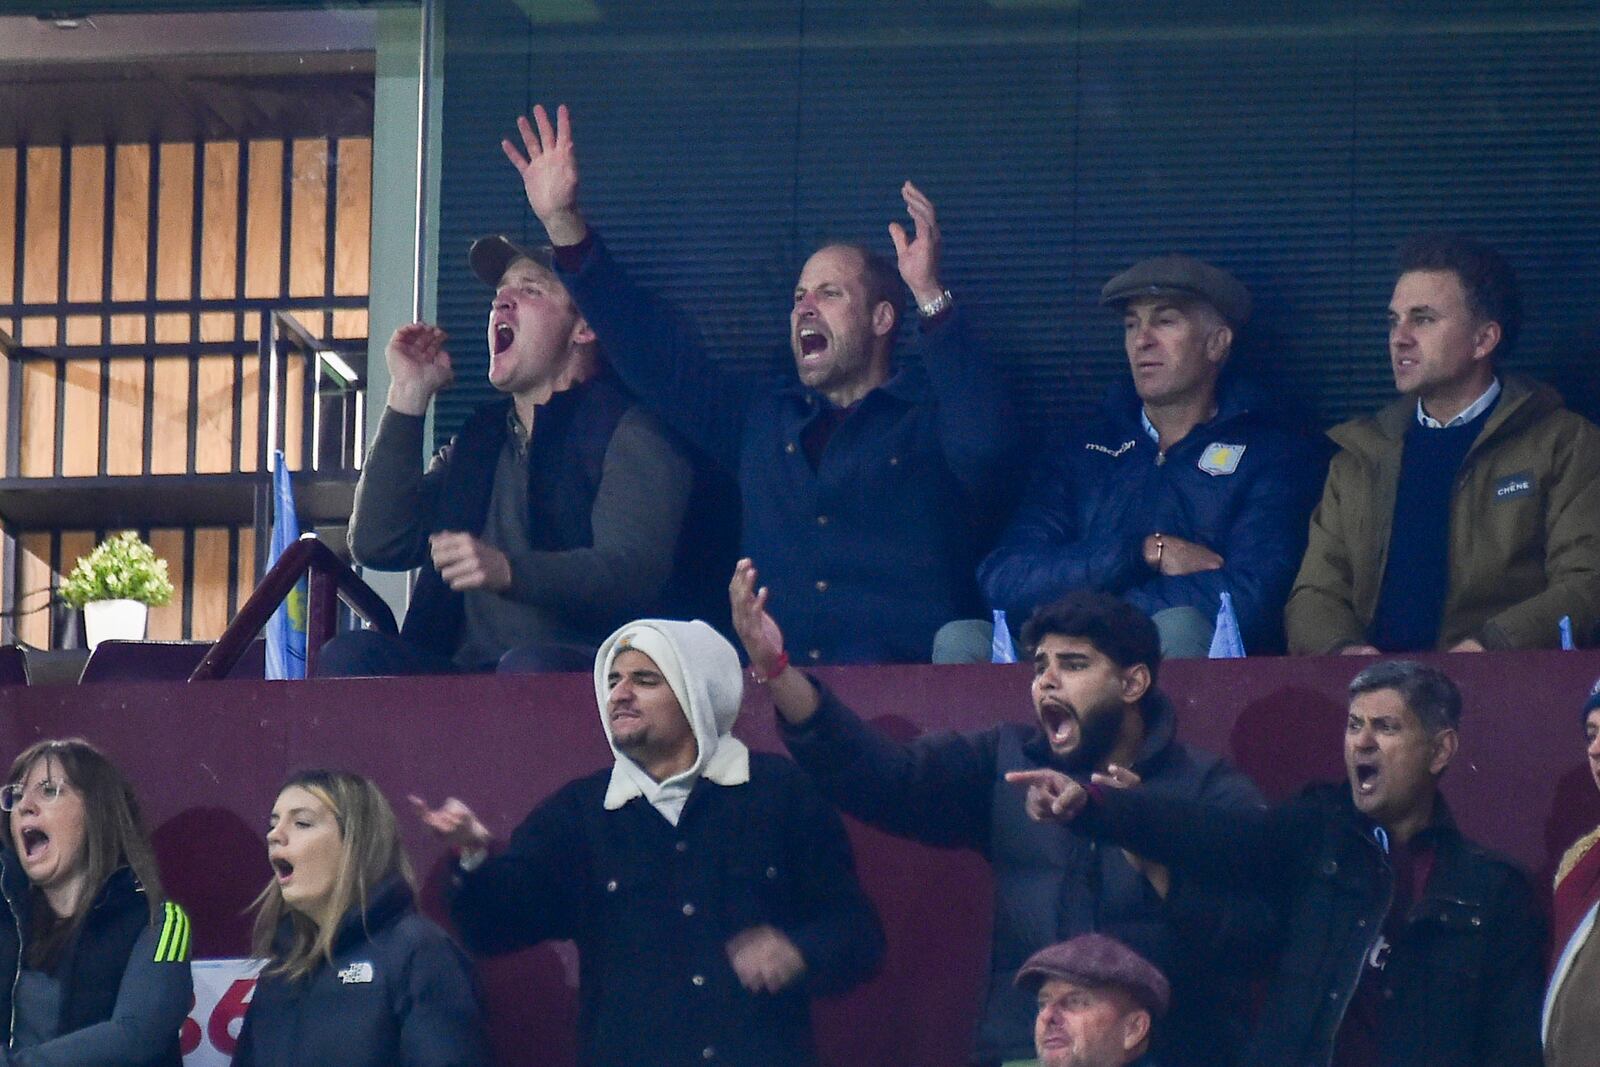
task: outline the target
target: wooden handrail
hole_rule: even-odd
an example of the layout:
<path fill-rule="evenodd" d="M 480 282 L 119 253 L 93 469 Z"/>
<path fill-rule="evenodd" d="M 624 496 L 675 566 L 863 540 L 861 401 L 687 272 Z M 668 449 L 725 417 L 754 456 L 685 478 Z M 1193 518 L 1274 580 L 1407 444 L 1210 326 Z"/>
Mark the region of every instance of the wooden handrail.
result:
<path fill-rule="evenodd" d="M 306 658 L 307 676 L 313 675 L 321 646 L 334 636 L 337 628 L 337 601 L 342 599 L 359 617 L 381 632 L 394 634 L 399 631 L 389 605 L 345 563 L 312 534 L 307 534 L 288 548 L 265 575 L 235 617 L 189 677 L 189 682 L 225 678 L 303 575 L 308 577 Z"/>

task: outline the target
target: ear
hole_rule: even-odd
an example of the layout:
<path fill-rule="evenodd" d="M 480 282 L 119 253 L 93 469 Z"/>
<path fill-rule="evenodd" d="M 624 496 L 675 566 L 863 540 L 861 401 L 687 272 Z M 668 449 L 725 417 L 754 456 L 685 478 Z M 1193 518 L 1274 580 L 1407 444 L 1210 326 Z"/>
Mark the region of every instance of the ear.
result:
<path fill-rule="evenodd" d="M 874 335 L 878 337 L 885 337 L 892 333 L 896 325 L 896 313 L 894 305 L 888 301 L 879 301 L 874 307 L 872 313 L 872 327 Z"/>
<path fill-rule="evenodd" d="M 1453 728 L 1447 728 L 1437 733 L 1433 740 L 1434 750 L 1429 765 L 1430 772 L 1435 776 L 1441 775 L 1455 757 L 1459 747 L 1459 732 Z"/>
<path fill-rule="evenodd" d="M 1474 346 L 1473 359 L 1480 360 L 1487 358 L 1498 346 L 1503 337 L 1502 327 L 1497 321 L 1489 320 L 1478 327 L 1474 339 Z"/>
<path fill-rule="evenodd" d="M 1211 332 L 1206 342 L 1206 356 L 1209 361 L 1219 366 L 1225 363 L 1231 351 L 1231 346 L 1233 342 L 1233 331 L 1230 326 L 1223 324 Z"/>
<path fill-rule="evenodd" d="M 575 323 L 568 342 L 576 345 L 590 344 L 596 341 L 596 334 L 584 318 L 579 317 Z"/>
<path fill-rule="evenodd" d="M 1122 698 L 1127 703 L 1135 703 L 1142 699 L 1151 688 L 1151 677 L 1148 665 L 1140 663 L 1124 669 L 1122 673 Z"/>
<path fill-rule="evenodd" d="M 1150 1012 L 1137 1008 L 1125 1015 L 1122 1020 L 1124 1050 L 1130 1052 L 1138 1048 L 1148 1040 L 1152 1024 Z"/>

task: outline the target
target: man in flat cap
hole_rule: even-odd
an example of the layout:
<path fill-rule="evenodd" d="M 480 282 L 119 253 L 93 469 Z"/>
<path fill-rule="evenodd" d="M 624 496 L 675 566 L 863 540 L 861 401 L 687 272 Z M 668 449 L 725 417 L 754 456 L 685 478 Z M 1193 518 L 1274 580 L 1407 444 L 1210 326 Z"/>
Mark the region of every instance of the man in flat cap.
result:
<path fill-rule="evenodd" d="M 379 429 L 359 480 L 349 531 L 350 552 L 361 565 L 384 570 L 421 569 L 399 638 L 365 630 L 338 637 L 322 649 L 318 672 L 324 677 L 493 671 L 502 660 L 515 669 L 587 669 L 601 639 L 624 620 L 654 606 L 672 570 L 676 542 L 692 482 L 691 464 L 650 415 L 639 409 L 607 368 L 592 330 L 551 268 L 547 250 L 525 248 L 500 235 L 475 241 L 468 254 L 473 273 L 495 292 L 487 315 L 488 379 L 502 397 L 479 407 L 424 472 L 424 417 L 432 397 L 452 382 L 453 370 L 443 330 L 420 321 L 398 328 L 385 350 L 391 380 Z"/>
<path fill-rule="evenodd" d="M 1515 342 L 1523 315 L 1514 269 L 1493 247 L 1459 234 L 1425 232 L 1404 243 L 1389 308 L 1389 357 L 1399 398 L 1376 414 L 1339 425 L 1328 434 L 1339 447 L 1310 528 L 1309 544 L 1285 614 L 1291 652 L 1367 654 L 1429 650 L 1461 652 L 1558 646 L 1566 617 L 1577 645 L 1592 645 L 1600 628 L 1600 428 L 1566 408 L 1556 390 L 1526 377 L 1498 372 L 1498 363 Z"/>
<path fill-rule="evenodd" d="M 1116 939 L 1092 932 L 1038 951 L 1022 966 L 1016 984 L 1035 991 L 1039 1005 L 1034 1034 L 1039 1067 L 1157 1067 L 1148 1052 L 1153 1024 L 1165 1014 L 1169 999 L 1169 984 L 1159 969 Z"/>
<path fill-rule="evenodd" d="M 1245 649 L 1256 653 L 1282 650 L 1281 611 L 1305 542 L 1306 521 L 1322 480 L 1324 458 L 1319 445 L 1278 423 L 1262 391 L 1238 375 L 1224 374 L 1236 332 L 1248 318 L 1252 298 L 1242 283 L 1225 271 L 1187 255 L 1165 255 L 1141 261 L 1105 283 L 1101 303 L 1121 311 L 1130 376 L 1110 387 L 1099 414 L 1050 444 L 1037 459 L 1031 483 L 1011 524 L 979 570 L 980 583 L 991 605 L 1019 624 L 1038 606 L 1079 588 L 1118 594 L 1155 619 L 1167 658 L 1207 655 L 1223 594 L 1230 594 Z M 983 633 L 961 632 L 949 627 L 939 650 L 943 659 L 988 658 Z"/>

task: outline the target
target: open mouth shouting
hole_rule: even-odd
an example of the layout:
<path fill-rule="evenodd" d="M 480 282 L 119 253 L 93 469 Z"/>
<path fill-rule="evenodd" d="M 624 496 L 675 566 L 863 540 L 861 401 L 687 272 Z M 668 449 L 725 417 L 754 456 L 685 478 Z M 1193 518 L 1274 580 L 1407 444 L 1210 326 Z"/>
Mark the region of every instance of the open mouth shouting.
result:
<path fill-rule="evenodd" d="M 1038 715 L 1052 750 L 1058 754 L 1065 754 L 1077 749 L 1081 736 L 1081 721 L 1078 711 L 1068 703 L 1047 699 L 1039 705 Z"/>
<path fill-rule="evenodd" d="M 506 351 L 513 343 L 515 339 L 515 330 L 511 324 L 503 321 L 493 323 L 491 331 L 491 346 L 493 354 L 498 355 Z"/>
<path fill-rule="evenodd" d="M 49 846 L 50 840 L 48 833 L 37 827 L 24 827 L 20 833 L 20 837 L 24 858 L 30 861 L 41 858 Z"/>
<path fill-rule="evenodd" d="M 1352 787 L 1357 797 L 1370 796 L 1376 792 L 1381 783 L 1381 772 L 1379 766 L 1373 761 L 1356 761 L 1351 764 L 1351 775 Z"/>
<path fill-rule="evenodd" d="M 292 863 L 280 857 L 269 859 L 280 887 L 286 884 L 292 879 L 294 867 Z"/>
<path fill-rule="evenodd" d="M 796 336 L 796 349 L 801 359 L 805 361 L 822 354 L 829 346 L 829 340 L 825 334 L 815 327 L 807 326 L 798 329 Z"/>

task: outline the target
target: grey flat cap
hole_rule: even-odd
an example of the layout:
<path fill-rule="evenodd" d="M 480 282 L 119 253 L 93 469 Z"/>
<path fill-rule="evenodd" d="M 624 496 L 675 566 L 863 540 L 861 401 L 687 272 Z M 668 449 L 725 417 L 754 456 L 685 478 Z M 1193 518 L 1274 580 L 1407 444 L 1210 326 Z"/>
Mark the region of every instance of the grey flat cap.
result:
<path fill-rule="evenodd" d="M 1179 254 L 1171 254 L 1143 260 L 1110 279 L 1102 288 L 1101 305 L 1118 305 L 1139 297 L 1176 294 L 1201 299 L 1212 305 L 1231 326 L 1238 327 L 1248 321 L 1252 303 L 1249 291 L 1234 275 L 1196 258 Z"/>
<path fill-rule="evenodd" d="M 1050 946 L 1035 953 L 1024 963 L 1015 980 L 1018 986 L 1036 986 L 1051 978 L 1060 978 L 1091 987 L 1114 985 L 1124 989 L 1156 1019 L 1165 1015 L 1170 999 L 1170 987 L 1168 981 L 1158 968 L 1118 940 L 1102 934 L 1090 933 Z"/>
<path fill-rule="evenodd" d="M 548 269 L 553 269 L 553 256 L 549 249 L 543 247 L 532 249 L 517 244 L 505 235 L 490 235 L 475 240 L 469 250 L 468 257 L 470 268 L 479 279 L 492 288 L 497 287 L 507 268 L 516 258 L 526 258 Z"/>

